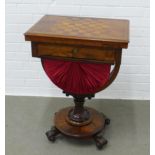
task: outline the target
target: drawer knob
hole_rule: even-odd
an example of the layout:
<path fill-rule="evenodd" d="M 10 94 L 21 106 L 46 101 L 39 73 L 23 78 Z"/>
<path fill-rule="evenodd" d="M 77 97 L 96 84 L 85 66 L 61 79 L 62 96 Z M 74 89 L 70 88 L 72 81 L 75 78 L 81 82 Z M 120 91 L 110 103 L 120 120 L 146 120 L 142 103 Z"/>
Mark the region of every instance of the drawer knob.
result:
<path fill-rule="evenodd" d="M 78 52 L 78 49 L 76 48 L 72 50 L 72 53 L 75 54 Z"/>

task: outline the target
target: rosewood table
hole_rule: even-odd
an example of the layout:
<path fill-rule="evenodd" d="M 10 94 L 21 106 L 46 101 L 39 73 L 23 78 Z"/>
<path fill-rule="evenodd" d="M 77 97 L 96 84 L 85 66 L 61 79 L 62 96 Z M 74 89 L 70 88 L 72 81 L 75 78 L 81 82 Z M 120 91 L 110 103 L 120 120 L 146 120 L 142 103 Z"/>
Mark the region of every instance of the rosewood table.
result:
<path fill-rule="evenodd" d="M 98 92 L 106 88 L 113 82 L 116 77 L 120 67 L 121 61 L 122 49 L 128 47 L 129 39 L 129 20 L 95 18 L 77 17 L 62 16 L 46 15 L 42 18 L 24 34 L 26 41 L 31 41 L 32 49 L 32 56 L 35 57 L 41 58 L 41 62 L 44 70 L 53 83 L 62 89 L 66 96 L 73 95 L 75 106 L 73 107 L 67 107 L 56 112 L 54 118 L 54 126 L 46 133 L 47 137 L 50 141 L 54 142 L 58 134 L 62 134 L 69 137 L 78 138 L 93 138 L 98 149 L 101 149 L 108 142 L 103 137 L 101 133 L 106 125 L 110 124 L 110 120 L 102 113 L 92 108 L 84 107 L 85 98 L 91 99 Z"/>

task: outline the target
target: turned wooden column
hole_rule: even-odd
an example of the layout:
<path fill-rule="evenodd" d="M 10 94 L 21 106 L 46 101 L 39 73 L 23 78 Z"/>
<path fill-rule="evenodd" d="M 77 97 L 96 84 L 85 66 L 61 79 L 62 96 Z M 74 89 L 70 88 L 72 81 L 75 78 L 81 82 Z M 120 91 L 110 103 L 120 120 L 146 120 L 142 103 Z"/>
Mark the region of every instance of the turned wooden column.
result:
<path fill-rule="evenodd" d="M 68 121 L 73 124 L 82 125 L 84 123 L 85 125 L 86 121 L 88 124 L 90 121 L 91 114 L 90 113 L 87 109 L 87 108 L 84 107 L 84 103 L 85 101 L 84 97 L 75 97 L 74 99 L 75 107 L 69 111 L 68 116 L 69 120 L 68 118 Z"/>

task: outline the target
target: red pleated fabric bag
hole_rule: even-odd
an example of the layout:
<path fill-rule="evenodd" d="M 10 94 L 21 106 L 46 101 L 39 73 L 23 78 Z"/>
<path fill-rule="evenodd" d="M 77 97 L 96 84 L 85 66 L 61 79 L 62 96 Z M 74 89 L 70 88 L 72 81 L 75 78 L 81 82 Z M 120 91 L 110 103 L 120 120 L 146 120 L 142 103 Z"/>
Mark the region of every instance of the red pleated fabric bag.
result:
<path fill-rule="evenodd" d="M 58 60 L 48 59 L 42 58 L 42 64 L 45 71 L 48 76 L 53 83 L 57 86 L 63 90 L 68 93 L 76 94 L 80 95 L 81 94 L 93 94 L 106 83 L 109 78 L 110 74 L 110 70 L 111 66 L 110 64 L 101 64 L 86 62 L 70 61 Z"/>

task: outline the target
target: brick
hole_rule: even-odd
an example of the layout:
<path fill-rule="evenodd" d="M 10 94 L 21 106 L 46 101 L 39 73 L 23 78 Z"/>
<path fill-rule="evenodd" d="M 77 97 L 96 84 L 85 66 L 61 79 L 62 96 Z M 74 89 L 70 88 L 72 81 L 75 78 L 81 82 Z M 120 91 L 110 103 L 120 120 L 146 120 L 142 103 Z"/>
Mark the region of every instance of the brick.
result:
<path fill-rule="evenodd" d="M 15 33 L 17 34 L 13 33 L 7 33 L 6 36 L 6 42 L 9 43 L 19 43 L 24 42 L 25 38 L 24 40 L 24 35 L 20 33 Z"/>
<path fill-rule="evenodd" d="M 32 77 L 36 79 L 38 79 L 38 72 L 37 71 L 25 70 L 7 70 L 6 73 L 6 79 L 26 79 L 30 78 L 31 80 Z"/>
<path fill-rule="evenodd" d="M 128 57 L 123 57 L 122 62 L 122 64 L 131 65 L 136 65 L 134 66 L 139 65 L 145 65 L 143 64 L 148 65 L 149 65 L 149 57 L 143 56 L 126 56 Z"/>
<path fill-rule="evenodd" d="M 8 14 L 15 13 L 13 14 L 17 13 L 17 4 L 15 3 L 13 4 L 6 4 L 6 10 L 7 14 Z"/>
<path fill-rule="evenodd" d="M 22 3 L 22 0 L 6 0 L 6 2 L 7 4 L 12 3 Z"/>
<path fill-rule="evenodd" d="M 120 69 L 120 73 L 125 74 L 135 74 L 133 75 L 140 74 L 149 74 L 149 65 L 147 64 L 143 65 L 145 64 L 141 65 L 122 65 Z M 145 63 L 143 62 L 139 61 L 141 62 L 139 63 Z"/>
<path fill-rule="evenodd" d="M 126 6 L 130 7 L 128 6 L 133 7 L 138 7 L 136 6 L 145 7 L 143 6 L 148 7 L 149 5 L 149 1 L 145 0 L 132 0 L 128 1 L 124 0 L 114 0 L 116 1 L 112 0 L 107 0 L 109 1 L 105 0 L 94 0 L 96 1 L 90 0 L 87 0 L 83 1 L 83 4 L 86 5 L 91 5 L 95 6 L 94 5 L 98 6 L 102 5 L 103 6 L 116 6 L 116 7 L 120 6 L 124 7 Z"/>
<path fill-rule="evenodd" d="M 7 24 L 6 27 L 6 33 L 22 33 L 23 35 L 23 32 L 27 31 L 28 28 L 31 27 L 31 24 Z"/>
<path fill-rule="evenodd" d="M 25 82 L 25 80 L 23 79 L 8 79 L 10 80 L 6 80 L 6 87 L 22 87 Z"/>
<path fill-rule="evenodd" d="M 111 89 L 116 90 L 120 89 L 120 90 L 124 91 L 125 89 L 126 91 L 130 89 L 130 90 L 134 89 L 132 90 L 139 91 L 145 91 L 149 92 L 150 88 L 148 84 L 149 83 L 137 83 L 134 85 L 132 85 L 132 86 L 125 82 L 121 82 L 123 83 L 113 83 L 113 85 L 111 85 Z"/>
<path fill-rule="evenodd" d="M 120 16 L 124 18 L 127 17 L 148 17 L 148 11 L 150 11 L 146 8 L 132 7 L 134 8 L 126 7 L 127 8 L 121 7 L 117 7 L 109 8 L 111 7 L 106 7 L 100 6 L 102 7 L 94 6 L 85 6 L 81 8 L 81 15 L 88 16 L 86 15 L 90 16 L 105 17 L 109 16 L 116 17 L 120 17 Z"/>
<path fill-rule="evenodd" d="M 7 60 L 5 64 L 6 70 L 9 70 L 7 71 L 12 70 L 22 70 L 24 65 L 24 62 L 19 61 L 21 62 L 15 61 L 11 61 L 7 59 Z"/>
<path fill-rule="evenodd" d="M 21 53 L 13 52 L 7 52 L 6 55 L 8 61 L 13 61 L 11 60 L 17 61 L 21 61 L 25 62 L 29 61 L 30 55 L 30 53 L 25 53 L 19 52 Z"/>
<path fill-rule="evenodd" d="M 145 18 L 141 17 L 143 18 L 137 18 L 133 17 L 131 19 L 127 18 L 131 21 L 130 22 L 131 27 L 135 28 L 133 27 L 139 28 L 143 28 L 147 27 L 145 28 L 149 27 L 149 18 Z"/>
<path fill-rule="evenodd" d="M 150 42 L 148 36 L 147 38 L 145 37 L 138 37 L 140 38 L 132 37 L 134 38 L 130 38 L 130 42 L 129 46 L 132 47 L 149 47 Z"/>
<path fill-rule="evenodd" d="M 56 0 L 56 5 L 83 5 L 83 4 L 87 5 L 89 3 L 84 2 L 87 0 L 66 0 L 68 1 L 60 0 Z M 88 2 L 90 3 L 93 1 Z"/>
<path fill-rule="evenodd" d="M 149 47 L 142 47 L 138 46 L 140 47 L 130 47 L 126 50 L 127 49 L 123 50 L 123 56 L 144 56 L 149 57 L 150 53 Z"/>
<path fill-rule="evenodd" d="M 36 3 L 32 4 L 19 4 L 17 5 L 17 9 L 20 14 L 28 14 L 26 13 L 31 14 L 46 14 L 49 7 L 49 4 L 43 4 L 45 3 L 41 4 Z"/>
<path fill-rule="evenodd" d="M 32 21 L 33 18 L 31 14 L 7 14 L 6 17 L 6 24 L 32 24 L 33 20 Z"/>
<path fill-rule="evenodd" d="M 130 36 L 133 37 L 149 37 L 150 30 L 148 29 L 150 28 L 142 28 L 138 27 L 134 28 L 136 27 L 131 27 L 130 30 Z"/>
<path fill-rule="evenodd" d="M 6 46 L 6 51 L 9 52 L 18 51 L 22 51 L 22 44 L 18 43 L 9 43 L 7 42 L 5 46 Z"/>
<path fill-rule="evenodd" d="M 138 91 L 132 90 L 132 92 L 131 94 L 131 90 L 122 90 L 124 91 L 120 90 L 113 90 L 110 88 L 109 88 L 104 91 L 96 94 L 96 98 L 100 98 L 115 99 L 137 99 L 139 98 L 143 100 L 143 99 L 146 100 L 148 99 L 148 101 L 150 97 L 148 92 L 144 91 Z"/>
<path fill-rule="evenodd" d="M 116 81 L 117 82 L 121 82 L 136 83 L 149 83 L 150 82 L 150 78 L 149 74 L 134 74 L 124 73 L 126 74 L 121 73 L 117 76 Z"/>
<path fill-rule="evenodd" d="M 80 6 L 51 6 L 50 8 L 49 6 L 48 13 L 49 14 L 64 15 L 72 15 L 79 16 Z"/>

